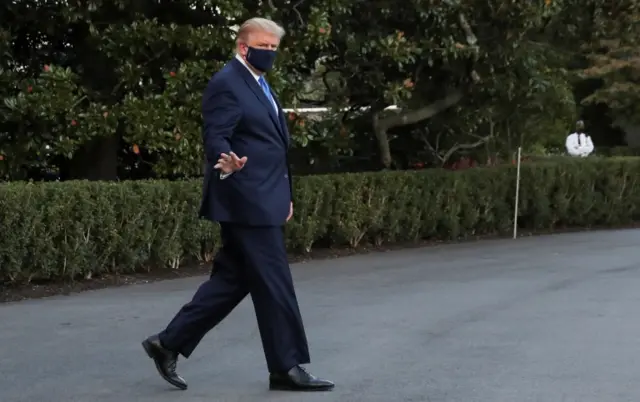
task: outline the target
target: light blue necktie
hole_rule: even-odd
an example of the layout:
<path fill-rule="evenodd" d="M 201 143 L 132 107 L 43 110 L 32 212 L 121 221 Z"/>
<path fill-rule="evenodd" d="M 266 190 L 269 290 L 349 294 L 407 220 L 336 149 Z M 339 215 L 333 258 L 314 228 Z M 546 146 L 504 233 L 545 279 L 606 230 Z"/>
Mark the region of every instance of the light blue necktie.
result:
<path fill-rule="evenodd" d="M 268 85 L 265 79 L 261 76 L 258 81 L 265 95 L 272 105 L 277 114 L 277 108 L 274 100 L 272 96 Z"/>

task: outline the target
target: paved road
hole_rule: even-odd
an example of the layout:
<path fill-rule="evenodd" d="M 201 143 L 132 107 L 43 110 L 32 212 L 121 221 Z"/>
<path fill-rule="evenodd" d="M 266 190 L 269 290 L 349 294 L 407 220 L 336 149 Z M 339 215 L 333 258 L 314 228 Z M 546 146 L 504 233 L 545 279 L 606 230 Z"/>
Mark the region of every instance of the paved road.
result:
<path fill-rule="evenodd" d="M 191 359 L 181 362 L 181 372 L 190 383 L 189 391 L 173 391 L 157 376 L 151 361 L 144 355 L 139 342 L 148 334 L 161 328 L 204 278 L 182 279 L 0 306 L 0 402 L 65 402 L 328 401 L 396 402 L 403 401 L 490 402 L 637 402 L 640 398 L 640 231 L 629 230 L 490 241 L 373 254 L 292 266 L 312 349 L 312 371 L 337 381 L 335 392 L 322 394 L 292 394 L 267 391 L 264 361 L 252 308 L 248 299 L 218 328 L 209 334 Z"/>

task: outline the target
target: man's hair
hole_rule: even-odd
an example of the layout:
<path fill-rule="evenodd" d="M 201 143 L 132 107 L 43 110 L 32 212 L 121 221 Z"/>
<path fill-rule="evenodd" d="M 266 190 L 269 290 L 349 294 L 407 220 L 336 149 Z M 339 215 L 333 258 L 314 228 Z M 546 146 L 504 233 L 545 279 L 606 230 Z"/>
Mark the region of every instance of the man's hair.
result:
<path fill-rule="evenodd" d="M 276 36 L 280 39 L 285 35 L 285 31 L 283 27 L 271 20 L 263 18 L 252 18 L 244 22 L 240 27 L 237 33 L 237 41 L 246 40 L 248 35 L 252 32 L 258 31 L 263 32 L 267 32 L 272 34 Z"/>

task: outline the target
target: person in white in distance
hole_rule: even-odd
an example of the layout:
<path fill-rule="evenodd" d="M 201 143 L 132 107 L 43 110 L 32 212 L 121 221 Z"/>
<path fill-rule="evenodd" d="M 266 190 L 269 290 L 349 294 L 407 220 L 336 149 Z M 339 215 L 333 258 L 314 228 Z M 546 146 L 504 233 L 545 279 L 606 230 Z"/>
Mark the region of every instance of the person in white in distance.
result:
<path fill-rule="evenodd" d="M 576 123 L 576 132 L 570 134 L 566 139 L 566 148 L 569 155 L 577 157 L 587 157 L 592 153 L 594 149 L 594 145 L 589 135 L 584 133 L 584 122 L 581 120 Z"/>

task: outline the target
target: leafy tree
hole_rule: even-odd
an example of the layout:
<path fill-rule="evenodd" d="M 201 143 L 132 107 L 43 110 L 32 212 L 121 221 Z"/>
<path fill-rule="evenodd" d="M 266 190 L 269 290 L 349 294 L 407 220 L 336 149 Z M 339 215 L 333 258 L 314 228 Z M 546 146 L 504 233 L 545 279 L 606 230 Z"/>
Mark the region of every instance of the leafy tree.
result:
<path fill-rule="evenodd" d="M 568 59 L 565 44 L 575 47 L 589 46 L 596 37 L 592 26 L 584 35 L 584 27 L 571 25 L 566 20 L 576 8 L 583 7 L 603 17 L 597 28 L 599 36 L 615 34 L 614 21 L 607 13 L 607 3 L 597 0 L 582 2 L 571 1 L 491 2 L 470 0 L 450 1 L 415 0 L 404 3 L 402 8 L 392 1 L 349 1 L 328 0 L 300 6 L 311 15 L 319 14 L 307 28 L 330 37 L 304 53 L 318 62 L 315 72 L 326 86 L 323 102 L 337 110 L 346 107 L 352 108 L 342 119 L 343 124 L 355 116 L 362 118 L 357 108 L 367 107 L 382 164 L 386 167 L 397 166 L 409 154 L 420 148 L 428 150 L 438 163 L 446 163 L 454 154 L 490 145 L 507 153 L 519 145 L 535 146 L 541 143 L 559 144 L 573 124 L 576 114 L 570 78 L 566 70 Z M 298 62 L 300 77 L 313 72 L 307 63 Z M 391 105 L 400 105 L 400 112 L 384 111 Z M 394 144 L 403 144 L 392 157 Z M 409 133 L 415 134 L 411 140 L 402 138 Z M 297 70 L 293 64 L 287 72 Z"/>
<path fill-rule="evenodd" d="M 0 92 L 4 98 L 0 116 L 0 167 L 8 178 L 21 178 L 28 169 L 61 168 L 64 178 L 112 179 L 132 176 L 131 169 L 151 170 L 156 175 L 172 177 L 199 174 L 202 166 L 200 101 L 202 92 L 208 80 L 233 54 L 235 34 L 234 26 L 255 15 L 277 16 L 272 4 L 241 0 L 141 1 L 123 0 L 78 2 L 22 0 L 3 3 L 0 7 L 3 28 L 0 32 L 0 47 L 6 56 L 1 62 Z M 287 41 L 297 45 L 284 50 L 280 56 L 283 69 L 269 77 L 285 104 L 295 102 L 296 94 L 304 91 L 307 82 L 302 69 L 286 70 L 288 64 L 298 63 L 313 66 L 317 55 L 305 51 L 327 41 L 327 36 L 298 24 L 302 17 L 297 7 L 281 6 L 289 12 L 281 12 L 284 21 L 289 21 Z M 292 121 L 293 132 L 304 146 L 309 135 L 301 122 Z M 323 15 L 319 11 L 304 14 L 305 20 L 313 21 Z"/>
<path fill-rule="evenodd" d="M 242 2 L 231 0 L 224 2 L 202 1 L 100 1 L 76 2 L 23 0 L 2 3 L 2 29 L 0 37 L 3 52 L 1 89 L 4 101 L 0 119 L 0 148 L 6 172 L 11 178 L 24 169 L 55 164 L 69 177 L 112 179 L 117 178 L 118 158 L 131 154 L 141 161 L 155 164 L 156 172 L 163 175 L 197 173 L 201 165 L 199 150 L 199 97 L 210 75 L 230 53 L 233 34 L 231 27 L 244 13 Z"/>
<path fill-rule="evenodd" d="M 631 90 L 619 108 L 610 95 L 614 88 L 620 96 L 622 83 L 635 82 L 630 59 L 624 69 L 615 68 L 632 41 L 636 1 L 573 0 L 492 2 L 477 0 L 410 0 L 401 5 L 388 0 L 287 0 L 247 1 L 93 0 L 82 2 L 55 0 L 5 1 L 0 7 L 0 70 L 0 170 L 7 178 L 24 178 L 30 169 L 61 169 L 64 178 L 112 179 L 152 174 L 171 178 L 199 174 L 202 166 L 200 100 L 207 81 L 233 54 L 234 26 L 257 14 L 282 22 L 287 31 L 278 60 L 278 68 L 267 77 L 286 106 L 316 105 L 328 107 L 333 111 L 325 116 L 292 114 L 289 119 L 299 161 L 312 171 L 371 168 L 372 155 L 379 158 L 383 167 L 404 167 L 418 160 L 443 165 L 457 155 L 481 150 L 488 155 L 509 154 L 516 147 L 559 143 L 573 123 L 576 112 L 566 67 L 569 57 L 588 53 L 593 66 L 584 73 L 605 83 L 586 102 L 606 102 L 618 116 L 633 116 Z M 619 38 L 618 51 L 595 46 Z M 399 110 L 387 110 L 390 105 L 399 105 Z"/>
<path fill-rule="evenodd" d="M 324 18 L 317 18 L 311 29 L 329 37 L 329 41 L 316 43 L 316 48 L 309 51 L 319 61 L 324 81 L 327 87 L 325 101 L 335 108 L 352 107 L 367 107 L 378 143 L 382 162 L 386 168 L 392 164 L 389 130 L 421 123 L 453 107 L 457 116 L 465 115 L 457 122 L 451 115 L 443 125 L 454 126 L 456 133 L 465 130 L 475 135 L 490 122 L 492 113 L 497 113 L 499 98 L 505 101 L 509 96 L 528 104 L 530 96 L 521 96 L 521 87 L 528 85 L 527 79 L 538 78 L 546 70 L 539 68 L 533 72 L 534 57 L 525 49 L 532 34 L 540 30 L 546 13 L 545 5 L 532 2 L 514 2 L 500 6 L 480 1 L 411 1 L 399 8 L 397 2 L 384 0 L 372 1 L 342 1 L 328 0 L 320 4 L 314 2 L 309 12 L 323 10 Z M 435 154 L 444 161 L 456 150 L 482 145 L 490 139 L 490 135 L 485 134 L 470 143 L 458 143 L 459 138 L 455 139 L 444 154 L 436 149 Z M 399 113 L 384 112 L 392 104 L 403 108 Z M 302 64 L 300 75 L 311 72 Z M 532 92 L 544 90 L 543 85 L 538 85 Z M 521 70 L 517 77 L 512 73 L 516 68 Z M 509 106 L 513 105 L 515 99 L 509 99 Z"/>
<path fill-rule="evenodd" d="M 604 3 L 602 8 L 582 16 L 582 22 L 597 28 L 593 34 L 593 42 L 581 49 L 586 62 L 579 69 L 580 77 L 591 83 L 592 91 L 580 101 L 585 107 L 606 106 L 607 113 L 614 125 L 623 129 L 626 133 L 626 140 L 632 145 L 640 146 L 640 105 L 640 52 L 637 47 L 640 36 L 640 27 L 636 24 L 640 19 L 640 1 L 627 0 L 608 4 Z"/>

